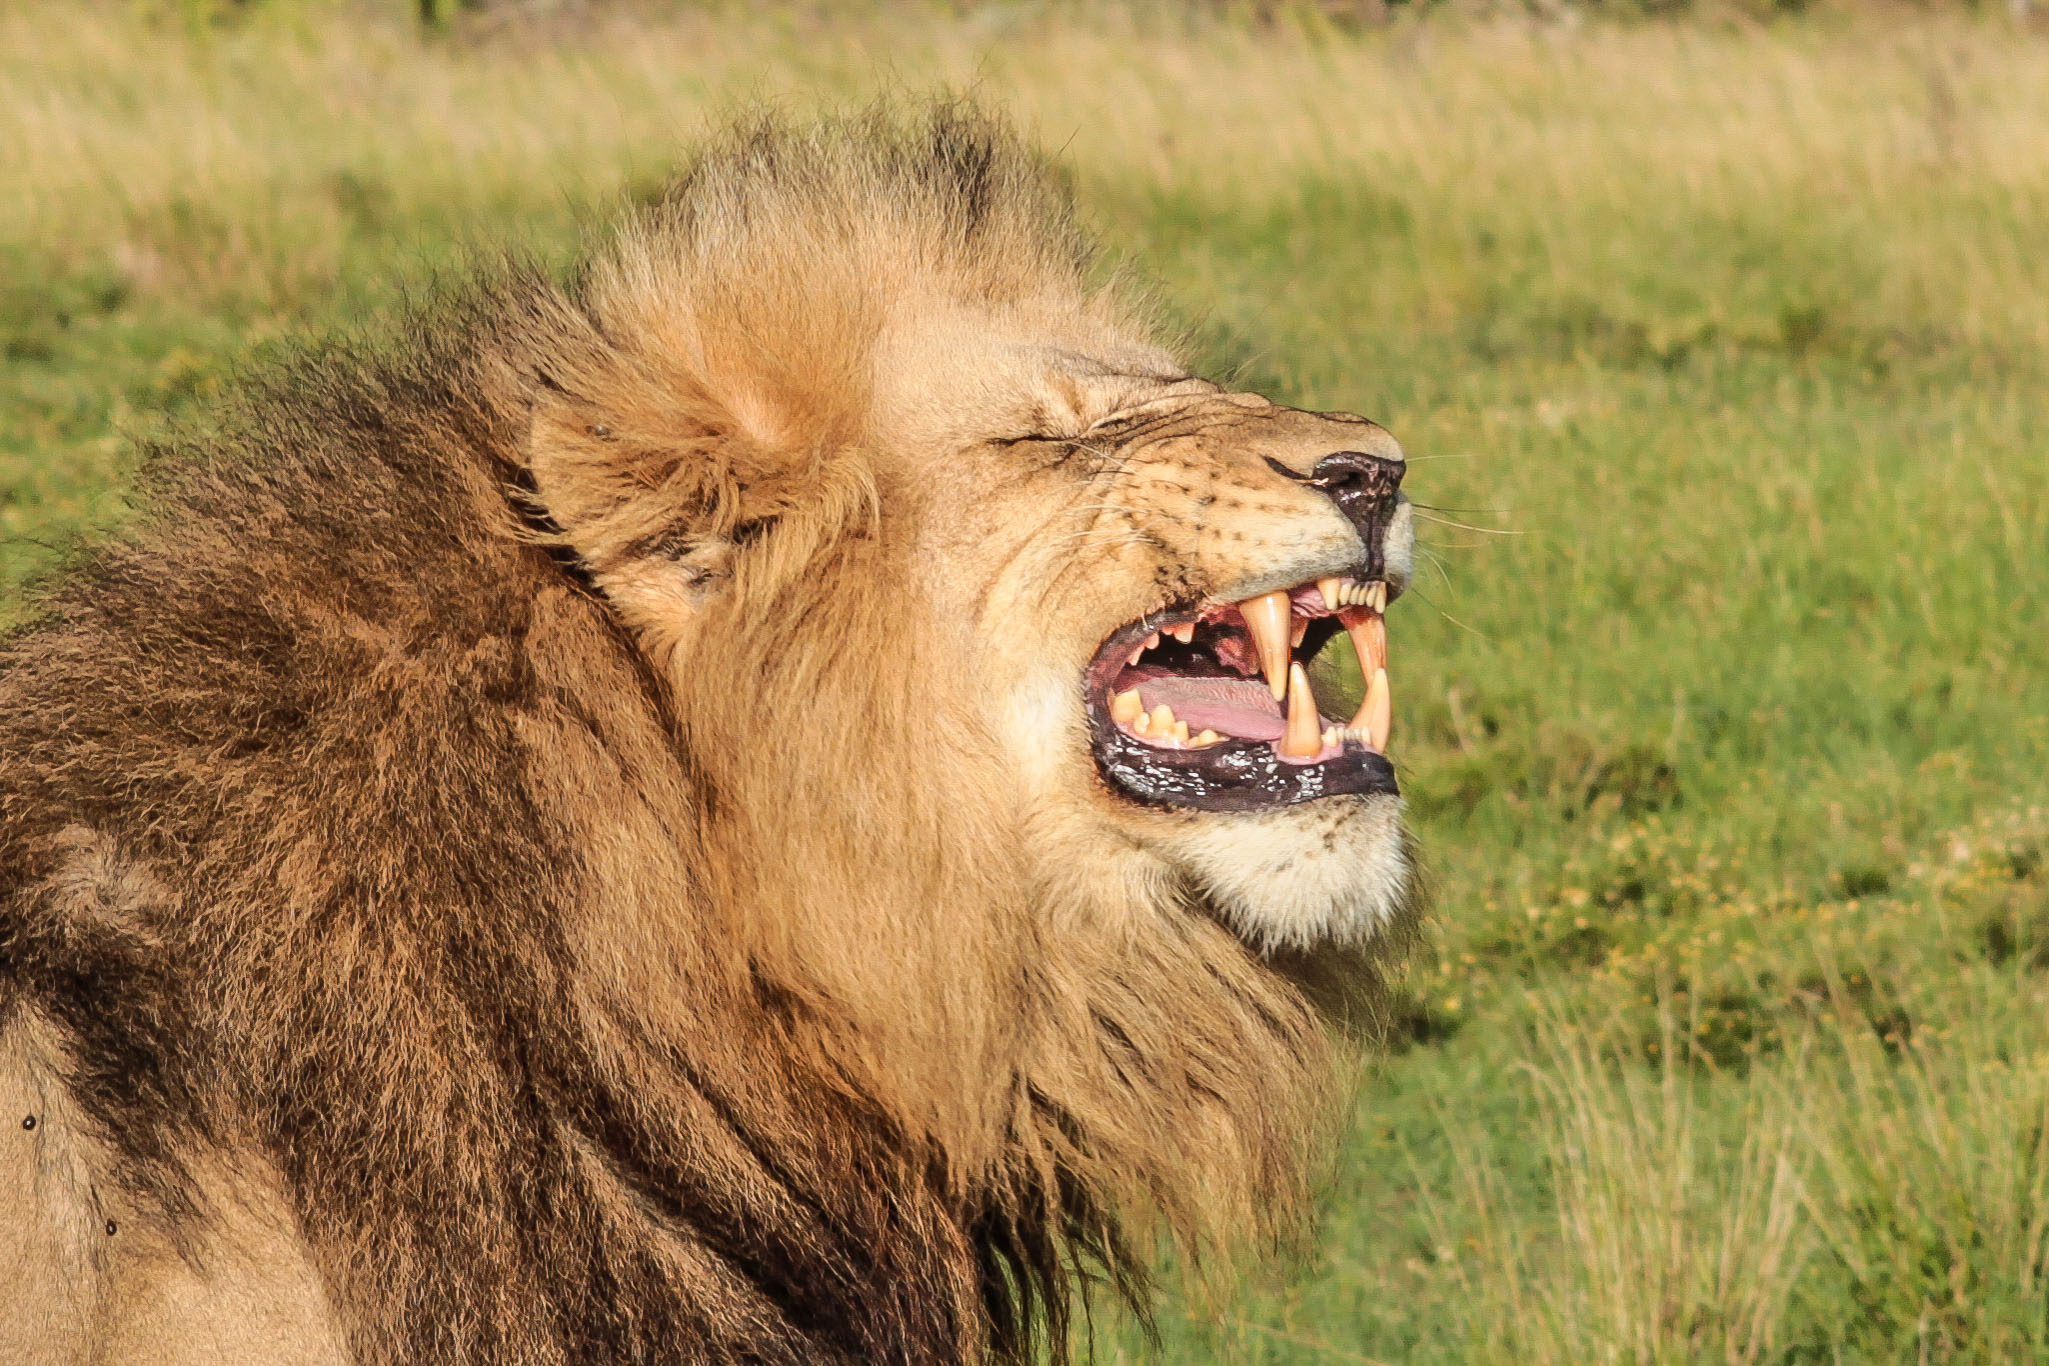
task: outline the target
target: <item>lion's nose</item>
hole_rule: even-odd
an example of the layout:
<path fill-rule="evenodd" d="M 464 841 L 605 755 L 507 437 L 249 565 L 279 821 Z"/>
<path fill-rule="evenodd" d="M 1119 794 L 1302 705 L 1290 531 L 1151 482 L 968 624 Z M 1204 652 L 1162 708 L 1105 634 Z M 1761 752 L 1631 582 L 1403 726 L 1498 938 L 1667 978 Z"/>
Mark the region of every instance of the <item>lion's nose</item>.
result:
<path fill-rule="evenodd" d="M 1309 481 L 1324 492 L 1355 527 L 1367 552 L 1369 577 L 1380 577 L 1384 571 L 1383 559 L 1388 528 L 1399 504 L 1399 487 L 1406 469 L 1405 461 L 1357 451 L 1340 451 L 1318 460 Z"/>

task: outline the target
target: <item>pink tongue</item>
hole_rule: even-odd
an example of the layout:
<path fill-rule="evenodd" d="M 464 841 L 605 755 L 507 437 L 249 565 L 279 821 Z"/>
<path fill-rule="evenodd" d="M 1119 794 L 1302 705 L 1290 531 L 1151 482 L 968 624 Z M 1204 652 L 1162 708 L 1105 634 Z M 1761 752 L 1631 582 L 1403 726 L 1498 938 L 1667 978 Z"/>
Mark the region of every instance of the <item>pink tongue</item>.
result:
<path fill-rule="evenodd" d="M 1164 704 L 1170 707 L 1177 720 L 1186 722 L 1192 732 L 1209 729 L 1231 737 L 1258 740 L 1277 740 L 1285 730 L 1281 709 L 1264 681 L 1164 675 L 1140 680 L 1138 688 L 1143 706 L 1148 710 Z"/>

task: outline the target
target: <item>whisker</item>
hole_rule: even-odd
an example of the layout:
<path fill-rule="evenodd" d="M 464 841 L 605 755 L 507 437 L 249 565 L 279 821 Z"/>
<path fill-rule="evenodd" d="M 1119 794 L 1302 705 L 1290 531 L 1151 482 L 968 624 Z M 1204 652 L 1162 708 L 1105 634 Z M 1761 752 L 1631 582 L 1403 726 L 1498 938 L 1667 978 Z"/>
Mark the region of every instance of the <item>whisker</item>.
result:
<path fill-rule="evenodd" d="M 1494 643 L 1493 637 L 1473 627 L 1452 615 L 1419 590 L 1411 586 L 1408 592 L 1415 595 L 1450 623 L 1490 644 Z"/>
<path fill-rule="evenodd" d="M 1428 548 L 1420 545 L 1416 548 L 1426 556 L 1432 568 L 1436 570 L 1448 591 L 1453 588 L 1453 584 L 1441 558 Z"/>
<path fill-rule="evenodd" d="M 1431 516 L 1427 514 L 1418 514 L 1419 519 L 1476 533 L 1503 536 L 1519 536 L 1527 533 L 1523 531 L 1479 526 L 1454 519 Z"/>

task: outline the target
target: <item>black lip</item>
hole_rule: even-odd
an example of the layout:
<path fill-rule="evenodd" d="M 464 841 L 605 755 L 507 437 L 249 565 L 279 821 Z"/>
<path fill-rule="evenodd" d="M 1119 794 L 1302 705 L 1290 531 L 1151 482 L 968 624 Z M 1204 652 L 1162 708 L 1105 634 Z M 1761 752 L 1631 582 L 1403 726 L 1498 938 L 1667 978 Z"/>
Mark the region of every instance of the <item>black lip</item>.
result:
<path fill-rule="evenodd" d="M 1162 807 L 1221 812 L 1251 812 L 1343 795 L 1400 795 L 1389 758 L 1355 742 L 1347 742 L 1342 754 L 1318 764 L 1283 763 L 1269 742 L 1234 738 L 1200 750 L 1164 750 L 1149 746 L 1126 734 L 1109 716 L 1107 689 L 1119 665 L 1136 644 L 1154 631 L 1199 618 L 1193 609 L 1154 613 L 1117 631 L 1105 643 L 1084 675 L 1085 703 L 1091 735 L 1091 748 L 1099 771 L 1112 788 L 1139 802 Z"/>

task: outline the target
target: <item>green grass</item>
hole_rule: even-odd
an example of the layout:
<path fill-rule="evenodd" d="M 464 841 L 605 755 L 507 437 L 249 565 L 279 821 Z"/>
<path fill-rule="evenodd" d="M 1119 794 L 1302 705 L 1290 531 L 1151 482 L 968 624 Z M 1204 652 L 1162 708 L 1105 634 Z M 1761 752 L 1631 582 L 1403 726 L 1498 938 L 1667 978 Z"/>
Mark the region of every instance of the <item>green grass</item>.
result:
<path fill-rule="evenodd" d="M 1284 399 L 1363 410 L 1390 425 L 1417 461 L 1408 488 L 1433 514 L 1420 590 L 1393 614 L 1399 757 L 1439 902 L 1390 1052 L 1372 1070 L 1315 1245 L 1275 1279 L 1163 1302 L 1157 1347 L 1115 1315 L 1097 1324 L 1100 1357 L 1119 1362 L 2012 1362 L 2049 1349 L 2049 262 L 2049 43 L 2000 19 L 1818 16 L 1782 25 L 1410 24 L 1349 38 L 1009 8 L 841 19 L 612 13 L 422 43 L 404 15 L 275 5 L 213 27 L 31 3 L 0 22 L 0 602 L 78 529 L 117 522 L 132 438 L 200 409 L 257 347 L 291 329 L 366 319 L 483 240 L 564 252 L 617 195 L 645 192 L 704 118 L 737 94 L 856 96 L 888 81 L 973 83 L 1063 151 L 1102 232 L 1158 278 L 1213 353 Z"/>

